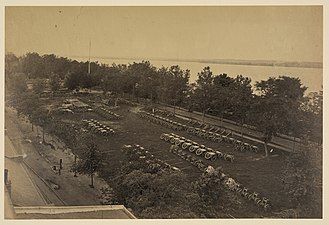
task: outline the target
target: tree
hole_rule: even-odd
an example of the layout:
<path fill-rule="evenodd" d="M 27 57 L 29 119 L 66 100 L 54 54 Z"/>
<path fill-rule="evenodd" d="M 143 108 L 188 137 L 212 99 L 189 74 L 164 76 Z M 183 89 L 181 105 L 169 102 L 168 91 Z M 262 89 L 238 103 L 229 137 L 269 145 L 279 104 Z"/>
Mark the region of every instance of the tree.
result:
<path fill-rule="evenodd" d="M 12 53 L 7 53 L 5 56 L 5 69 L 6 81 L 13 75 L 16 73 L 20 72 L 20 65 L 19 58 Z"/>
<path fill-rule="evenodd" d="M 51 74 L 53 75 L 50 78 L 49 85 L 52 91 L 54 92 L 59 90 L 61 86 L 61 80 L 59 76 L 60 75 L 55 74 Z"/>
<path fill-rule="evenodd" d="M 213 89 L 213 84 L 214 78 L 209 66 L 203 69 L 199 74 L 198 72 L 198 78 L 196 81 L 193 97 L 193 98 L 195 102 L 199 107 L 199 108 L 202 112 L 203 116 L 203 122 L 204 120 L 205 112 L 210 109 Z"/>
<path fill-rule="evenodd" d="M 143 61 L 140 63 L 133 62 L 135 63 L 128 65 L 126 72 L 125 70 L 124 83 L 124 92 L 141 97 L 150 99 L 153 103 L 157 98 L 157 92 L 159 84 L 159 80 L 157 74 L 156 68 L 148 61 Z M 136 89 L 136 84 L 138 84 L 138 89 Z"/>
<path fill-rule="evenodd" d="M 168 69 L 164 67 L 157 71 L 162 80 L 159 85 L 159 89 L 162 90 L 162 99 L 166 102 L 170 104 L 174 105 L 174 114 L 176 105 L 180 104 L 181 103 L 185 100 L 187 94 L 189 77 L 190 77 L 190 71 L 188 70 L 183 70 L 177 65 L 173 66 L 172 66 Z"/>
<path fill-rule="evenodd" d="M 302 120 L 301 118 L 302 126 L 299 127 L 301 128 L 305 128 L 300 132 L 304 135 L 305 138 L 310 139 L 317 142 L 317 143 L 322 144 L 323 134 L 323 92 L 322 90 L 318 92 L 313 92 L 309 93 L 309 95 L 304 98 L 300 107 L 301 114 Z"/>
<path fill-rule="evenodd" d="M 131 170 L 125 170 L 126 166 L 123 166 L 118 177 L 115 178 L 116 182 L 112 184 L 114 193 L 117 198 L 115 201 L 133 209 L 134 213 L 140 218 L 184 218 L 197 217 L 196 212 L 193 212 L 193 206 L 190 202 L 197 202 L 198 196 L 190 189 L 190 185 L 183 173 L 177 171 L 161 170 L 156 173 L 150 173 L 141 169 Z"/>
<path fill-rule="evenodd" d="M 258 128 L 263 131 L 264 137 L 265 155 L 268 156 L 267 147 L 267 143 L 271 141 L 272 137 L 278 132 L 287 133 L 294 130 L 293 126 L 301 119 L 298 116 L 299 109 L 306 87 L 302 86 L 300 79 L 285 76 L 281 76 L 277 78 L 270 77 L 267 81 L 261 81 L 256 83 L 256 89 L 259 93 L 259 97 L 256 97 L 252 109 L 254 121 Z"/>
<path fill-rule="evenodd" d="M 18 97 L 25 94 L 28 89 L 27 84 L 27 80 L 25 74 L 21 73 L 17 73 L 8 78 L 7 85 L 8 83 L 8 90 L 9 90 L 16 96 L 14 97 Z"/>
<path fill-rule="evenodd" d="M 247 77 L 243 77 L 242 75 L 238 75 L 234 80 L 233 86 L 234 90 L 234 92 L 233 90 L 234 95 L 231 100 L 232 100 L 233 104 L 232 105 L 232 109 L 234 117 L 234 119 L 242 125 L 249 119 L 249 114 L 253 97 L 253 93 L 251 84 L 251 80 Z"/>
<path fill-rule="evenodd" d="M 34 128 L 33 124 L 38 122 L 37 121 L 38 118 L 41 105 L 38 98 L 38 97 L 39 96 L 32 92 L 27 92 L 19 98 L 17 99 L 19 103 L 16 106 L 16 107 L 18 114 L 25 114 L 29 119 L 31 123 L 32 129 L 33 132 Z"/>
<path fill-rule="evenodd" d="M 73 73 L 68 73 L 65 78 L 64 84 L 66 88 L 67 87 L 70 90 L 78 90 L 80 85 L 80 74 L 77 72 L 71 72 Z"/>
<path fill-rule="evenodd" d="M 298 217 L 305 218 L 322 218 L 322 186 L 322 173 L 323 151 L 322 147 L 312 143 L 308 143 L 301 148 L 301 150 L 286 157 L 284 171 L 281 176 L 281 178 L 285 192 L 291 203 L 299 213 Z"/>
<path fill-rule="evenodd" d="M 28 77 L 29 78 L 45 78 L 44 62 L 41 56 L 37 53 L 27 53 L 26 55 L 22 57 L 22 70 Z"/>
<path fill-rule="evenodd" d="M 43 55 L 42 58 L 44 67 L 44 71 L 45 77 L 51 77 L 51 76 L 57 69 L 57 57 L 53 54 L 49 54 L 51 55 Z"/>
<path fill-rule="evenodd" d="M 212 107 L 213 111 L 217 112 L 221 117 L 221 124 L 223 119 L 224 114 L 225 114 L 232 111 L 233 110 L 234 102 L 235 93 L 236 89 L 234 85 L 235 80 L 224 73 L 225 74 L 216 75 L 214 78 L 213 88 L 213 92 L 211 102 Z"/>
<path fill-rule="evenodd" d="M 101 166 L 101 162 L 103 157 L 99 150 L 97 145 L 91 141 L 86 143 L 84 151 L 80 154 L 80 159 L 77 164 L 75 170 L 80 174 L 87 174 L 91 177 L 91 182 L 90 187 L 94 189 L 94 184 L 93 179 L 94 173 L 99 170 Z"/>
<path fill-rule="evenodd" d="M 38 78 L 33 85 L 33 89 L 34 93 L 38 94 L 40 98 L 42 92 L 45 90 L 46 86 L 46 81 L 44 79 L 40 78 Z"/>
<path fill-rule="evenodd" d="M 103 73 L 100 75 L 95 75 L 97 76 L 101 76 L 100 83 L 100 85 L 103 91 L 104 95 L 109 91 L 111 91 L 115 93 L 121 94 L 123 93 L 125 78 L 124 80 L 124 76 L 126 69 L 125 65 L 119 65 L 113 64 L 109 67 L 104 65 L 102 65 L 101 69 L 96 73 Z"/>
<path fill-rule="evenodd" d="M 50 111 L 47 109 L 41 109 L 38 115 L 38 118 L 39 122 L 43 129 L 42 128 L 43 139 L 43 143 L 45 143 L 45 129 L 49 124 L 52 120 L 52 118 L 50 114 Z"/>

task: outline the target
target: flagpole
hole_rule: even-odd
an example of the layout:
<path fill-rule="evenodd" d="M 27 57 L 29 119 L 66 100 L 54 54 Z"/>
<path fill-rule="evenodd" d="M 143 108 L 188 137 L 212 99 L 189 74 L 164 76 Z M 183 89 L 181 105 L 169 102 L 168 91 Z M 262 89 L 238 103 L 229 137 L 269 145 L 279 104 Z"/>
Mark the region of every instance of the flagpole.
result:
<path fill-rule="evenodd" d="M 91 40 L 89 40 L 89 54 L 88 67 L 88 74 L 90 74 L 90 60 L 91 46 Z"/>

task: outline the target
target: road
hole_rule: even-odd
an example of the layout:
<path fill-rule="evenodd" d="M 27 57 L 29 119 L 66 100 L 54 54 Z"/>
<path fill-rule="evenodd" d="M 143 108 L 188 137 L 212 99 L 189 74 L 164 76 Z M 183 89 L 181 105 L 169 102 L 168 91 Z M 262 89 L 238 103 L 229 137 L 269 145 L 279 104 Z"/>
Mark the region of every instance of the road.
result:
<path fill-rule="evenodd" d="M 250 140 L 255 141 L 259 143 L 264 143 L 261 141 L 263 134 L 260 132 L 255 130 L 230 123 L 226 121 L 220 121 L 220 119 L 209 115 L 205 115 L 204 122 L 224 127 L 228 129 L 231 129 L 236 136 L 241 136 L 241 132 L 243 133 L 243 137 Z M 277 137 L 273 137 L 271 142 L 268 146 L 286 151 L 292 152 L 300 150 L 301 146 L 299 142 L 291 140 L 285 138 Z M 194 119 L 202 121 L 202 114 L 197 112 L 189 112 L 184 109 L 176 107 L 175 111 L 176 115 L 178 115 L 187 118 Z M 173 112 L 173 107 L 164 105 L 156 105 L 160 108 L 168 111 Z"/>
<path fill-rule="evenodd" d="M 31 178 L 31 174 L 26 167 L 17 156 L 18 155 L 14 147 L 12 142 L 6 134 L 5 139 L 5 167 L 9 172 L 9 179 L 11 183 L 10 188 L 11 198 L 14 205 L 22 206 L 20 205 L 29 206 L 39 206 L 46 205 L 47 201 L 39 190 L 35 182 Z"/>
<path fill-rule="evenodd" d="M 10 177 L 13 181 L 13 189 L 16 182 L 17 195 L 25 199 L 24 201 L 18 201 L 17 205 L 43 205 L 47 204 L 54 205 L 99 205 L 100 188 L 107 186 L 105 181 L 96 176 L 94 182 L 95 188 L 89 188 L 90 179 L 88 176 L 80 175 L 74 177 L 71 171 L 71 166 L 74 161 L 74 157 L 72 153 L 68 151 L 62 151 L 58 149 L 52 149 L 40 143 L 41 139 L 41 129 L 35 127 L 33 133 L 31 130 L 31 124 L 23 117 L 18 118 L 15 110 L 11 108 L 6 108 L 5 120 L 6 132 L 6 156 L 22 155 L 26 156 L 21 164 L 22 164 L 26 173 L 24 177 L 29 180 L 25 182 L 31 182 L 35 189 L 32 194 L 24 192 L 24 184 L 17 181 L 22 181 L 21 174 L 17 173 L 13 169 L 10 173 Z M 59 164 L 59 159 L 63 159 L 63 168 L 60 175 L 51 167 Z M 54 138 L 46 134 L 45 138 L 47 142 L 54 141 Z M 41 197 L 42 201 L 35 202 L 34 195 Z M 6 160 L 6 167 L 13 163 L 10 161 Z M 60 189 L 55 189 L 57 184 Z"/>

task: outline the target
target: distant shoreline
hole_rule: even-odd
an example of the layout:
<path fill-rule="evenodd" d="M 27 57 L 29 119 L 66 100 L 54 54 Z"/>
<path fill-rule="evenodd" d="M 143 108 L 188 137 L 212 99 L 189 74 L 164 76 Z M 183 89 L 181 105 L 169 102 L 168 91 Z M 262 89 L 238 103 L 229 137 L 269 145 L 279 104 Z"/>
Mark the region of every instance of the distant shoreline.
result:
<path fill-rule="evenodd" d="M 321 62 L 306 62 L 286 61 L 282 61 L 260 60 L 247 60 L 225 59 L 205 59 L 207 60 L 199 59 L 177 59 L 159 58 L 155 58 L 121 57 L 113 57 L 95 56 L 91 56 L 91 59 L 95 60 L 96 59 L 102 59 L 125 60 L 133 60 L 156 61 L 161 61 L 178 62 L 182 62 L 205 63 L 215 64 L 234 65 L 256 66 L 279 67 L 284 67 L 307 68 L 315 68 L 322 69 L 323 67 L 323 63 Z M 87 60 L 89 58 L 86 56 L 66 56 L 68 57 L 85 59 Z"/>

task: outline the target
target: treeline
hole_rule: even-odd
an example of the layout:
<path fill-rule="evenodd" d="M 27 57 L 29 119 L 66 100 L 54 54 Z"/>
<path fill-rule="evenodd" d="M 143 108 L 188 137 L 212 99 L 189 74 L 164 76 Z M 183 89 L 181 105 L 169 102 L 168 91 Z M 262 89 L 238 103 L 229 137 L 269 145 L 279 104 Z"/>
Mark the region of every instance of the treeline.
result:
<path fill-rule="evenodd" d="M 81 62 L 53 55 L 40 55 L 36 53 L 28 53 L 20 58 L 8 53 L 5 58 L 6 88 L 16 89 L 20 92 L 24 91 L 24 79 L 37 79 L 35 91 L 39 94 L 44 86 L 43 79 L 50 79 L 49 83 L 53 91 L 59 89 L 61 80 L 69 90 L 78 90 L 82 88 L 99 88 L 105 93 L 109 92 L 119 95 L 128 94 L 134 98 L 145 98 L 153 102 L 160 102 L 193 110 L 232 120 L 238 123 L 252 125 L 264 133 L 264 141 L 269 142 L 274 134 L 281 133 L 303 138 L 322 143 L 322 133 L 323 95 L 322 90 L 305 96 L 306 89 L 298 78 L 294 78 L 287 76 L 272 77 L 267 80 L 256 82 L 255 86 L 251 86 L 251 79 L 242 75 L 231 77 L 226 74 L 213 74 L 209 67 L 205 67 L 198 75 L 196 82 L 189 84 L 190 70 L 183 70 L 177 65 L 166 67 L 157 68 L 147 61 L 132 64 L 108 65 L 95 62 L 90 62 L 91 74 L 88 73 L 88 62 Z"/>

